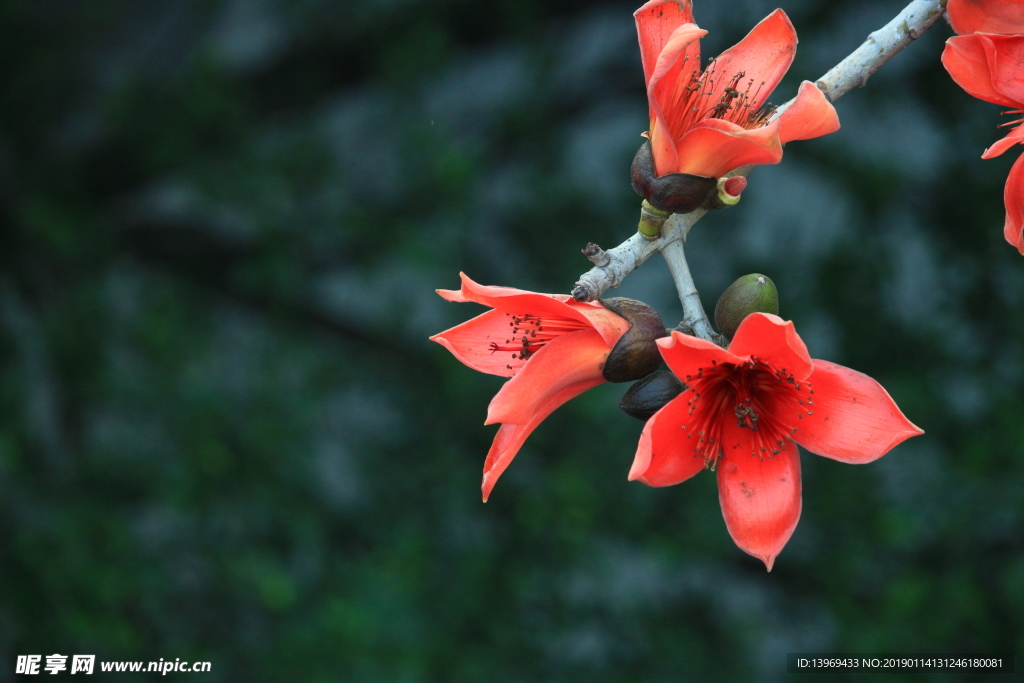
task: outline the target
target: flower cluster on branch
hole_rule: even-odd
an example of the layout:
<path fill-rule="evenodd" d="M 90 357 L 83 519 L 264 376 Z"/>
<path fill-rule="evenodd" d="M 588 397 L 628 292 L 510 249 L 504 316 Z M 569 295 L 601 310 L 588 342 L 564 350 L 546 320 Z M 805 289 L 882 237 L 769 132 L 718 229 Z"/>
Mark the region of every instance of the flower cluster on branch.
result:
<path fill-rule="evenodd" d="M 569 296 L 478 285 L 463 274 L 460 290 L 437 290 L 446 301 L 482 303 L 491 310 L 431 338 L 475 370 L 510 378 L 489 404 L 486 424 L 501 423 L 485 461 L 482 486 L 484 501 L 535 427 L 563 403 L 604 382 L 635 382 L 619 404 L 627 414 L 645 421 L 628 477 L 651 486 L 676 485 L 705 469 L 716 471 L 721 508 L 729 534 L 740 548 L 763 561 L 768 571 L 794 531 L 801 513 L 800 446 L 813 453 L 849 464 L 872 463 L 908 438 L 922 434 L 879 383 L 861 372 L 810 356 L 793 323 L 778 317 L 778 292 L 769 278 L 757 273 L 740 278 L 718 299 L 715 333 L 701 305 L 683 249 L 686 233 L 705 211 L 735 205 L 746 185 L 745 174 L 751 165 L 779 163 L 786 142 L 815 138 L 840 128 L 833 100 L 866 80 L 882 64 L 935 22 L 945 4 L 938 0 L 916 0 L 817 83 L 803 81 L 795 98 L 776 110 L 766 101 L 791 65 L 797 46 L 796 30 L 781 8 L 767 16 L 739 43 L 702 66 L 699 39 L 707 33 L 694 22 L 691 0 L 651 0 L 635 12 L 651 124 L 632 166 L 632 186 L 644 198 L 638 236 L 607 252 L 592 244 L 583 251 L 596 265 Z M 955 81 L 971 95 L 1024 114 L 1024 0 L 948 0 L 949 19 L 958 35 L 948 41 L 941 60 Z M 663 253 L 684 306 L 684 323 L 668 331 L 657 313 L 640 301 L 598 298 L 656 251 Z M 1006 239 L 1024 254 L 1024 164 L 1017 160 L 1005 187 Z M 1011 132 L 984 152 L 987 159 L 1024 140 L 1024 118 L 1010 122 Z"/>

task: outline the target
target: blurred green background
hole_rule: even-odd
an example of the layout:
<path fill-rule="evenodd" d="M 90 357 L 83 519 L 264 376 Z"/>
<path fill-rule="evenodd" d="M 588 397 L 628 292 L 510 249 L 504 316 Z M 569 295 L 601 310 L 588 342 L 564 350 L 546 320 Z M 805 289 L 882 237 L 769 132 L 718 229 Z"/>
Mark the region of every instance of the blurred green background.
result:
<path fill-rule="evenodd" d="M 578 251 L 589 240 L 610 248 L 635 231 L 639 202 L 628 183 L 628 166 L 648 121 L 630 1 L 252 0 L 185 2 L 7 0 L 0 5 L 0 655 L 0 680 L 12 680 L 16 654 L 93 653 L 101 660 L 210 660 L 202 681 L 786 681 L 786 652 L 1024 652 L 1024 259 L 1002 239 L 1002 185 L 1017 151 L 983 162 L 980 152 L 1001 135 L 999 108 L 970 98 L 949 80 L 937 59 L 950 28 L 940 23 L 837 105 L 843 128 L 829 137 L 791 145 L 781 166 L 757 168 L 739 206 L 703 219 L 689 238 L 691 265 L 708 309 L 733 278 L 753 270 L 769 274 L 813 355 L 874 375 L 925 433 L 870 466 L 848 466 L 804 453 L 804 513 L 772 573 L 734 546 L 724 527 L 710 474 L 664 490 L 625 481 L 642 424 L 616 410 L 624 385 L 603 385 L 560 409 L 532 436 L 485 506 L 479 500 L 481 465 L 496 427 L 482 427 L 487 403 L 502 381 L 466 368 L 427 337 L 483 310 L 444 302 L 432 290 L 456 287 L 460 269 L 481 283 L 565 293 L 589 264 Z M 796 64 L 772 100 L 788 100 L 802 78 L 815 79 L 902 8 L 902 0 L 840 3 L 790 0 L 783 4 L 802 38 Z M 707 57 L 738 41 L 778 0 L 696 1 Z M 667 270 L 657 257 L 612 292 L 649 301 L 671 325 L 682 316 Z M 981 680 L 942 674 L 930 680 Z"/>

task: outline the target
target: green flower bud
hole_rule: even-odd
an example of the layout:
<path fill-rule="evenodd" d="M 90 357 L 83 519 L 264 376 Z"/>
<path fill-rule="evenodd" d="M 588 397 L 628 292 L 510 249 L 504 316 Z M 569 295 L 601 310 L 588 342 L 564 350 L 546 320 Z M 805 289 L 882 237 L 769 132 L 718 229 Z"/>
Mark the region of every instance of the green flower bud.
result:
<path fill-rule="evenodd" d="M 609 354 L 602 372 L 605 379 L 610 382 L 623 382 L 636 380 L 649 374 L 658 368 L 662 361 L 655 339 L 667 336 L 667 332 L 659 314 L 645 303 L 627 298 L 615 297 L 600 300 L 604 306 L 625 319 L 630 323 L 630 327 L 619 339 Z"/>
<path fill-rule="evenodd" d="M 760 312 L 778 315 L 779 309 L 778 292 L 771 279 L 761 274 L 756 273 L 740 277 L 725 290 L 717 302 L 714 315 L 715 322 L 723 336 L 732 339 L 741 322 L 751 313 Z"/>
<path fill-rule="evenodd" d="M 671 371 L 665 370 L 660 370 L 649 375 L 632 385 L 623 396 L 619 403 L 620 409 L 630 416 L 645 421 L 685 389 L 685 385 L 679 381 Z"/>

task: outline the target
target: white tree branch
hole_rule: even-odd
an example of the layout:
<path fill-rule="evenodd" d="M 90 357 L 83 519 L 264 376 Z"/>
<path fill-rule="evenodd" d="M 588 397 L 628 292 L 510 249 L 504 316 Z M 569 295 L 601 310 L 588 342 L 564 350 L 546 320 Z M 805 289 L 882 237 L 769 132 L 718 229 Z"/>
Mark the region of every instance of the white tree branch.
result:
<path fill-rule="evenodd" d="M 685 255 L 684 246 L 684 239 L 676 239 L 662 246 L 661 253 L 667 264 L 676 284 L 684 312 L 683 323 L 692 329 L 694 335 L 702 339 L 713 341 L 713 330 L 702 306 L 698 292 L 694 284 Z"/>
<path fill-rule="evenodd" d="M 946 0 L 914 0 L 893 19 L 883 27 L 870 34 L 865 42 L 817 81 L 815 85 L 833 102 L 854 88 L 863 87 L 869 79 L 881 66 L 933 25 L 944 12 Z"/>
<path fill-rule="evenodd" d="M 652 241 L 646 240 L 638 233 L 616 247 L 604 252 L 594 245 L 604 265 L 597 265 L 582 275 L 572 291 L 572 296 L 579 301 L 591 301 L 597 299 L 607 290 L 618 286 L 627 275 L 638 267 L 656 251 L 661 251 L 670 267 L 684 310 L 684 322 L 692 327 L 697 336 L 711 341 L 711 327 L 703 310 L 686 261 L 682 244 L 692 226 L 707 212 L 703 208 L 688 214 L 674 214 L 666 222 L 660 238 Z M 854 88 L 863 86 L 882 65 L 934 24 L 944 11 L 946 0 L 913 0 L 888 24 L 869 35 L 865 42 L 818 80 L 815 85 L 833 102 Z M 735 170 L 734 174 L 747 175 L 750 167 Z M 779 107 L 776 115 L 790 105 L 792 100 Z"/>

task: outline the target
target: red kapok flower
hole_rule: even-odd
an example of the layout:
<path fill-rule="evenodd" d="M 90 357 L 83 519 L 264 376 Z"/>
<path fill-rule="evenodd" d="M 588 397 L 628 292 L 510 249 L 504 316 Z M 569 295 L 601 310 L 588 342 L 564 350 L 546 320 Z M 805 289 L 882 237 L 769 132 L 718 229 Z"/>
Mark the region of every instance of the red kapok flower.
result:
<path fill-rule="evenodd" d="M 1024 114 L 1024 35 L 1005 35 L 981 33 L 951 37 L 947 42 L 942 55 L 942 63 L 955 82 L 969 94 L 977 98 L 1011 108 L 1009 114 Z M 1024 164 L 1021 156 L 1012 166 L 1004 188 L 1004 202 L 1006 211 L 1004 234 L 1006 240 L 1024 254 Z M 982 158 L 989 159 L 1000 155 L 1013 145 L 1024 141 L 1024 118 L 1002 124 L 1014 127 L 1006 136 L 984 151 Z"/>
<path fill-rule="evenodd" d="M 904 416 L 889 395 L 872 377 L 826 361 L 812 360 L 792 324 L 770 314 L 753 313 L 742 322 L 728 349 L 677 332 L 658 343 L 666 363 L 688 388 L 651 417 L 644 428 L 629 477 L 655 487 L 680 483 L 703 469 L 716 469 L 720 501 L 728 531 L 739 548 L 763 561 L 768 571 L 797 526 L 801 510 L 801 474 L 796 442 L 814 453 L 847 463 L 860 464 L 876 460 L 905 439 L 923 433 Z"/>
<path fill-rule="evenodd" d="M 630 323 L 598 302 L 579 303 L 567 295 L 544 294 L 504 287 L 481 286 L 462 273 L 461 290 L 436 290 L 447 301 L 481 303 L 494 309 L 430 338 L 446 347 L 460 361 L 478 371 L 511 378 L 494 397 L 489 406 L 485 424 L 502 423 L 485 460 L 482 488 L 484 502 L 488 498 L 496 481 L 511 462 L 526 439 L 545 418 L 562 404 L 606 380 L 603 371 L 611 350 L 630 327 Z"/>
<path fill-rule="evenodd" d="M 792 63 L 797 43 L 795 31 L 784 11 L 778 9 L 758 24 L 740 43 L 721 54 L 701 72 L 699 40 L 706 32 L 694 23 L 691 0 L 651 0 L 635 12 L 648 96 L 651 124 L 649 135 L 656 176 L 677 173 L 716 178 L 733 169 L 747 164 L 772 164 L 780 162 L 786 141 L 814 138 L 839 129 L 837 113 L 822 92 L 805 80 L 793 104 L 778 116 L 764 104 Z"/>
<path fill-rule="evenodd" d="M 956 33 L 962 35 L 978 32 L 1004 34 L 1024 33 L 1024 0 L 949 0 L 946 9 L 949 21 Z"/>

